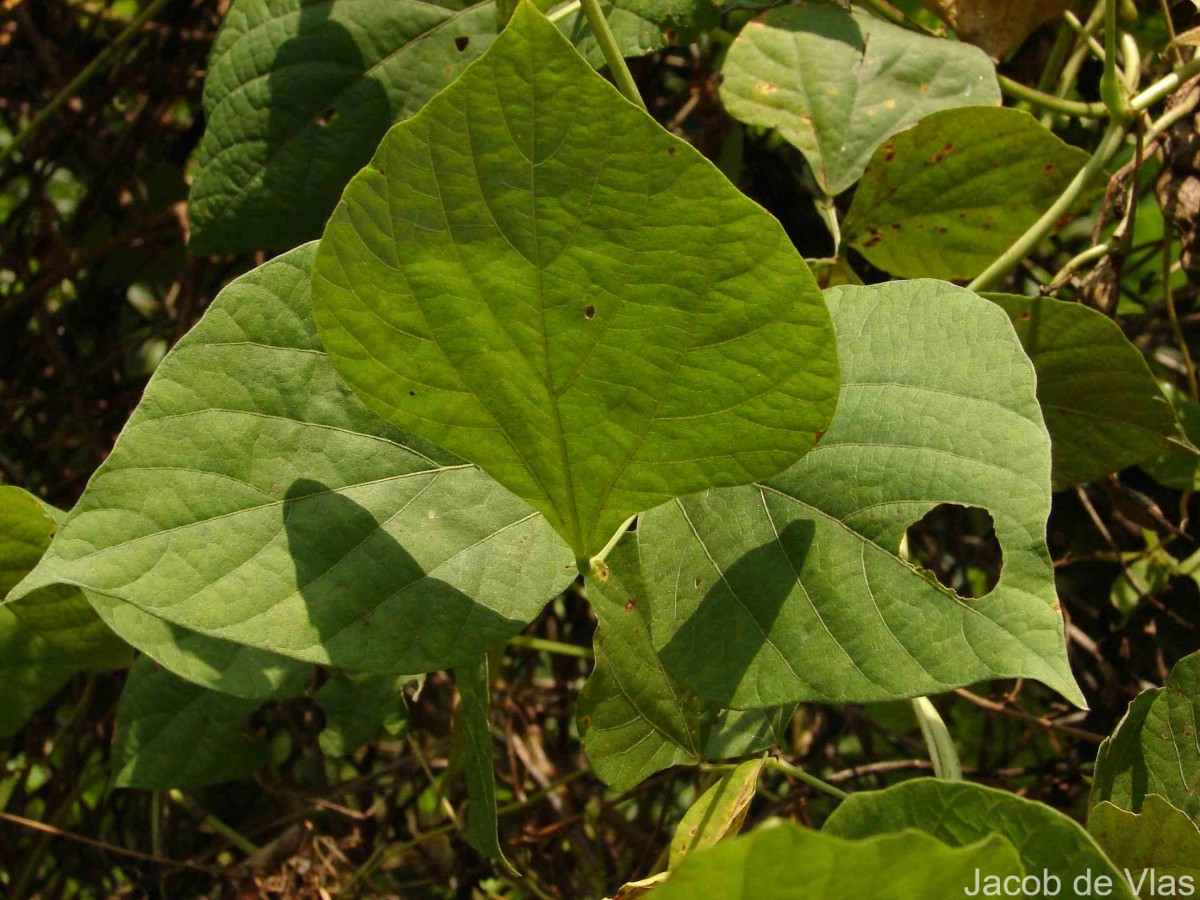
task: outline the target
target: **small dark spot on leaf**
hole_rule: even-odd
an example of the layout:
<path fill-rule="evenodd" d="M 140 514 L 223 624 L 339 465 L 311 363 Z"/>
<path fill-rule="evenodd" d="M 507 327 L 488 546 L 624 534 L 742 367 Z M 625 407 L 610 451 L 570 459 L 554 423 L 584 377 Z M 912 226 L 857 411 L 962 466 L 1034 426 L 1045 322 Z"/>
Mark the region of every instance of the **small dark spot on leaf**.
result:
<path fill-rule="evenodd" d="M 1045 174 L 1051 174 L 1055 169 L 1055 165 L 1051 163 L 1047 163 L 1043 166 L 1043 170 Z"/>
<path fill-rule="evenodd" d="M 460 36 L 455 38 L 454 43 L 456 48 L 459 52 L 463 52 L 468 48 L 470 39 L 466 36 Z"/>
<path fill-rule="evenodd" d="M 937 229 L 937 233 L 942 234 L 946 233 L 949 230 L 945 227 L 938 227 Z"/>
<path fill-rule="evenodd" d="M 625 612 L 629 613 L 633 611 L 636 605 L 634 598 L 629 598 L 623 607 Z"/>
<path fill-rule="evenodd" d="M 1027 311 L 1020 314 L 1019 319 L 1021 322 L 1028 321 L 1031 317 L 1030 313 Z"/>
<path fill-rule="evenodd" d="M 415 392 L 411 390 L 410 389 L 409 394 L 410 397 L 415 396 Z"/>
<path fill-rule="evenodd" d="M 814 443 L 819 443 L 826 433 L 826 431 L 822 430 L 817 430 L 814 435 Z"/>
<path fill-rule="evenodd" d="M 674 155 L 677 151 L 676 146 L 672 144 L 668 146 L 667 151 L 670 155 Z"/>
<path fill-rule="evenodd" d="M 380 167 L 378 170 L 379 174 L 386 177 L 387 172 L 385 168 Z"/>
<path fill-rule="evenodd" d="M 590 321 L 595 317 L 596 313 L 596 309 L 594 305 L 588 305 L 584 310 L 584 315 L 586 319 Z"/>
<path fill-rule="evenodd" d="M 606 566 L 602 565 L 597 569 L 597 576 L 600 581 L 607 581 L 609 576 L 609 572 Z"/>
<path fill-rule="evenodd" d="M 695 836 L 698 832 L 698 826 L 694 826 L 690 827 L 689 832 L 692 836 Z"/>
<path fill-rule="evenodd" d="M 998 169 L 1002 167 L 1000 161 L 993 161 L 992 166 L 994 169 Z"/>
<path fill-rule="evenodd" d="M 580 718 L 581 724 L 585 727 L 590 727 L 591 723 L 591 716 L 585 715 Z"/>
<path fill-rule="evenodd" d="M 890 226 L 893 230 L 901 230 L 901 223 L 897 222 L 893 222 Z"/>
<path fill-rule="evenodd" d="M 449 75 L 453 73 L 453 66 L 448 65 L 443 68 L 443 74 Z"/>
<path fill-rule="evenodd" d="M 888 143 L 884 149 L 884 156 L 885 162 L 889 163 L 893 161 L 895 157 L 895 148 L 893 143 Z"/>

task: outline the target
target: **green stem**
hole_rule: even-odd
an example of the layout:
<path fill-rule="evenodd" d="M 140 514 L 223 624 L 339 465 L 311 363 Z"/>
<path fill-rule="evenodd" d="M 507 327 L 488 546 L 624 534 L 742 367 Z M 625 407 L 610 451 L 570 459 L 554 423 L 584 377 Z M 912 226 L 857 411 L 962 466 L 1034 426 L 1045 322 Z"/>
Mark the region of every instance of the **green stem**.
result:
<path fill-rule="evenodd" d="M 581 0 L 582 8 L 618 89 L 631 102 L 643 109 L 647 109 L 629 69 L 604 16 L 598 0 Z"/>
<path fill-rule="evenodd" d="M 200 818 L 203 824 L 208 827 L 215 833 L 243 852 L 247 856 L 251 856 L 259 852 L 259 847 L 233 828 L 211 814 L 205 812 L 193 801 L 179 790 L 173 789 L 168 792 L 169 799 L 190 813 Z"/>
<path fill-rule="evenodd" d="M 1058 97 L 1020 83 L 1002 74 L 997 75 L 1001 89 L 1012 98 L 1030 103 L 1044 109 L 1079 118 L 1104 118 L 1110 114 L 1104 103 L 1075 101 Z"/>
<path fill-rule="evenodd" d="M 1130 109 L 1135 112 L 1143 110 L 1163 99 L 1186 82 L 1200 73 L 1200 55 L 1175 70 L 1134 97 L 1129 104 Z"/>
<path fill-rule="evenodd" d="M 1069 212 L 1077 200 L 1103 170 L 1108 161 L 1121 145 L 1126 135 L 1126 125 L 1123 119 L 1116 119 L 1111 122 L 1094 154 L 1076 175 L 1053 205 L 1003 254 L 982 273 L 967 285 L 968 289 L 975 291 L 985 290 L 1031 252 L 1046 236 L 1052 232 L 1060 219 Z"/>
<path fill-rule="evenodd" d="M 593 651 L 585 647 L 527 635 L 517 635 L 508 639 L 507 644 L 511 646 L 586 659 L 593 659 Z"/>
<path fill-rule="evenodd" d="M 578 11 L 581 6 L 581 0 L 571 0 L 571 1 L 547 14 L 546 18 L 551 22 L 556 23 L 561 20 Z"/>
<path fill-rule="evenodd" d="M 775 757 L 767 758 L 766 766 L 780 772 L 790 776 L 812 787 L 838 799 L 843 800 L 850 796 L 848 793 L 832 785 L 786 761 Z"/>
<path fill-rule="evenodd" d="M 1117 58 L 1117 0 L 1105 0 L 1104 49 L 1104 66 L 1100 84 L 1100 95 L 1113 114 L 1119 114 L 1120 110 L 1117 89 L 1116 62 Z"/>
<path fill-rule="evenodd" d="M 132 38 L 138 34 L 144 25 L 166 5 L 167 0 L 155 0 L 139 15 L 106 47 L 15 136 L 11 143 L 0 152 L 0 167 L 7 163 L 21 147 L 28 143 L 44 124 L 118 53 Z"/>
<path fill-rule="evenodd" d="M 928 748 L 936 777 L 951 781 L 962 781 L 961 765 L 950 733 L 939 713 L 927 697 L 917 697 L 912 700 L 912 706 Z"/>
<path fill-rule="evenodd" d="M 1110 251 L 1111 248 L 1107 242 L 1090 247 L 1069 260 L 1053 277 L 1044 290 L 1048 293 L 1052 293 L 1057 290 L 1081 267 L 1089 263 L 1102 258 Z"/>

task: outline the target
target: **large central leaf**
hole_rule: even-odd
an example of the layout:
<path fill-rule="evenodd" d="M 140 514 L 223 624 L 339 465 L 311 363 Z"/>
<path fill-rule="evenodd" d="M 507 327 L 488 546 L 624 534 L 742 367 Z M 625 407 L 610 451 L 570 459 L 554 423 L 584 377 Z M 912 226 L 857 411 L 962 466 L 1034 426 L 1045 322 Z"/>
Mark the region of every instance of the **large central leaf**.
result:
<path fill-rule="evenodd" d="M 837 369 L 832 326 L 813 278 L 777 222 L 734 189 L 712 165 L 620 96 L 535 9 L 524 3 L 489 51 L 420 113 L 390 130 L 372 161 L 350 184 L 321 241 L 314 266 L 314 308 L 325 349 L 347 382 L 384 417 L 476 463 L 547 516 L 580 557 L 593 555 L 629 516 L 676 496 L 714 486 L 743 484 L 776 473 L 803 455 L 829 420 L 836 400 Z"/>

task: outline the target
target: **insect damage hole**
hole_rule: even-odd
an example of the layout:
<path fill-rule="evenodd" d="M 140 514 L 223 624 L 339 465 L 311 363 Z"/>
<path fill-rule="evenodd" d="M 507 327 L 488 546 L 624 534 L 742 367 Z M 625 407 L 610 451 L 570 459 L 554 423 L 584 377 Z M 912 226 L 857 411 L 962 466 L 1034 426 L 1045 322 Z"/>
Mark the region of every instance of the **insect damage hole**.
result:
<path fill-rule="evenodd" d="M 907 558 L 940 584 L 965 599 L 977 599 L 988 595 L 998 583 L 1003 565 L 1003 552 L 995 533 L 994 520 L 986 509 L 955 504 L 939 504 L 907 529 L 905 539 Z"/>
<path fill-rule="evenodd" d="M 590 321 L 595 318 L 596 312 L 596 307 L 593 305 L 587 305 L 584 310 L 584 315 L 586 319 Z"/>
<path fill-rule="evenodd" d="M 454 39 L 455 48 L 460 52 L 464 52 L 468 48 L 470 40 L 468 36 L 459 36 Z"/>
<path fill-rule="evenodd" d="M 337 111 L 335 107 L 330 107 L 317 115 L 315 121 L 318 126 L 324 128 L 333 124 L 337 116 Z"/>

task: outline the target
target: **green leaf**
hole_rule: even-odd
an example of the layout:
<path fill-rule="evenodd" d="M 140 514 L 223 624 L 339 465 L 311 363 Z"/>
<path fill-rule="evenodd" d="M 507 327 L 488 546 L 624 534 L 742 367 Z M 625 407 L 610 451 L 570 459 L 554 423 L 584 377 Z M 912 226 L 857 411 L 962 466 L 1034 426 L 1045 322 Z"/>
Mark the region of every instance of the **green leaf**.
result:
<path fill-rule="evenodd" d="M 967 280 L 983 271 L 1039 218 L 1087 161 L 1088 154 L 1063 142 L 1028 113 L 1010 108 L 975 107 L 934 112 L 906 131 L 896 134 L 874 153 L 843 224 L 843 237 L 874 265 L 898 276 Z"/>
<path fill-rule="evenodd" d="M 1098 877 L 1110 878 L 1110 897 L 1131 900 L 1135 897 L 1123 875 L 1107 858 L 1081 825 L 1049 806 L 1007 792 L 969 783 L 920 778 L 883 790 L 852 794 L 832 813 L 823 830 L 843 838 L 860 839 L 913 827 L 955 847 L 966 847 L 987 838 L 1004 837 L 1017 851 L 1026 872 L 1039 875 L 1045 871 L 1056 875 L 1067 892 L 1062 896 L 1090 896 L 1088 892 L 1073 893 L 1076 879 L 1088 875 L 1093 885 Z"/>
<path fill-rule="evenodd" d="M 15 591 L 19 595 L 53 583 L 68 583 L 134 606 L 173 625 L 243 646 L 347 670 L 410 673 L 443 668 L 499 644 L 526 625 L 571 580 L 572 556 L 542 518 L 474 467 L 404 435 L 369 412 L 341 382 L 322 349 L 310 316 L 308 271 L 314 247 L 306 245 L 234 281 L 157 369 L 137 410 L 36 570 Z M 130 641 L 147 645 L 131 624 Z"/>
<path fill-rule="evenodd" d="M 465 764 L 468 787 L 469 805 L 467 815 L 466 835 L 469 842 L 479 853 L 500 863 L 512 873 L 516 874 L 504 854 L 499 841 L 492 746 L 493 742 L 489 719 L 491 692 L 487 656 L 481 655 L 471 663 L 457 667 L 454 674 L 460 697 L 459 713 L 466 750 Z"/>
<path fill-rule="evenodd" d="M 830 196 L 841 192 L 861 178 L 872 152 L 887 138 L 937 110 L 972 105 L 1000 104 L 1000 93 L 992 63 L 979 49 L 954 41 L 925 37 L 861 12 L 812 3 L 773 9 L 748 24 L 734 41 L 722 67 L 721 99 L 731 116 L 747 124 L 772 128 L 804 154 L 820 187 Z"/>
<path fill-rule="evenodd" d="M 1093 806 L 1106 800 L 1130 812 L 1140 812 L 1148 794 L 1156 794 L 1200 823 L 1200 719 L 1200 654 L 1191 654 L 1176 663 L 1164 688 L 1144 691 L 1133 703 L 1111 737 L 1102 744 L 1097 757 L 1090 802 Z"/>
<path fill-rule="evenodd" d="M 1181 879 L 1186 876 L 1192 879 L 1193 885 L 1200 884 L 1200 830 L 1195 822 L 1160 796 L 1151 794 L 1146 797 L 1140 814 L 1130 813 L 1107 801 L 1099 803 L 1089 811 L 1088 830 L 1115 865 L 1125 870 L 1142 897 L 1173 896 L 1165 888 L 1164 878 Z M 1150 891 L 1152 881 L 1156 888 Z"/>
<path fill-rule="evenodd" d="M 459 10 L 416 0 L 235 0 L 213 47 L 203 94 L 207 129 L 197 151 L 197 172 L 190 191 L 189 216 L 194 252 L 221 253 L 262 249 L 283 250 L 318 236 L 347 181 L 367 160 L 391 124 L 412 115 L 483 53 L 495 37 L 496 10 L 490 1 Z M 624 53 L 634 56 L 666 45 L 662 30 L 624 10 L 609 13 L 610 23 Z M 577 11 L 560 19 L 560 27 L 577 37 L 591 60 L 602 61 Z"/>
<path fill-rule="evenodd" d="M 1077 303 L 990 293 L 987 297 L 1006 311 L 1036 371 L 1038 398 L 1052 441 L 1053 486 L 1056 491 L 1075 483 L 1093 480 L 1164 453 L 1180 435 L 1173 412 L 1139 350 L 1131 344 L 1117 324 L 1097 311 Z"/>
<path fill-rule="evenodd" d="M 244 779 L 267 761 L 266 743 L 244 739 L 241 729 L 260 702 L 212 691 L 186 681 L 163 669 L 158 669 L 148 657 L 138 657 L 130 671 L 116 711 L 115 738 L 111 758 L 113 786 L 153 789 L 188 788 Z"/>
<path fill-rule="evenodd" d="M 679 494 L 752 480 L 778 471 L 804 454 L 833 412 L 837 378 L 831 327 L 814 280 L 776 220 L 738 192 L 690 146 L 669 134 L 593 72 L 537 10 L 524 3 L 490 51 L 417 115 L 391 129 L 372 162 L 349 185 L 320 243 L 313 269 L 315 313 L 325 347 L 345 380 L 382 416 L 476 463 L 544 514 L 581 559 L 594 555 L 629 516 Z"/>
<path fill-rule="evenodd" d="M 18 732 L 36 711 L 59 691 L 78 668 L 77 664 L 26 625 L 6 606 L 0 606 L 0 739 Z"/>
<path fill-rule="evenodd" d="M 347 755 L 385 731 L 394 735 L 402 734 L 409 722 L 408 711 L 403 692 L 404 685 L 414 679 L 405 675 L 360 675 L 348 677 L 335 676 L 318 691 L 315 698 L 325 717 L 325 726 L 318 738 L 323 753 L 332 756 Z"/>
<path fill-rule="evenodd" d="M 1036 400 L 1034 371 L 1002 310 L 966 291 L 938 281 L 911 281 L 864 287 L 837 287 L 826 294 L 837 329 L 844 384 L 834 421 L 816 449 L 791 469 L 758 485 L 679 498 L 640 517 L 636 532 L 624 540 L 638 550 L 621 558 L 638 566 L 655 644 L 670 675 L 716 704 L 738 708 L 765 707 L 800 701 L 867 702 L 942 692 L 961 685 L 998 677 L 1036 677 L 1078 704 L 1083 702 L 1067 663 L 1045 528 L 1050 506 L 1050 445 Z M 907 527 L 944 502 L 988 509 L 1004 556 L 998 584 L 983 598 L 964 600 L 925 576 L 898 552 Z"/>
<path fill-rule="evenodd" d="M 1013 846 L 1001 838 L 986 835 L 973 845 L 956 850 L 918 831 L 884 835 L 861 841 L 847 841 L 784 821 L 687 857 L 669 879 L 651 895 L 657 900 L 791 900 L 798 898 L 870 898 L 874 900 L 939 900 L 962 895 L 964 888 L 975 885 L 976 871 L 1003 876 L 1023 874 Z"/>
<path fill-rule="evenodd" d="M 676 765 L 699 763 L 711 718 L 701 700 L 667 675 L 651 641 L 648 625 L 634 598 L 645 594 L 636 580 L 637 566 L 625 564 L 622 557 L 630 551 L 630 542 L 623 540 L 609 556 L 610 564 L 596 569 L 588 583 L 588 595 L 600 623 L 594 638 L 595 667 L 578 697 L 577 712 L 583 743 L 593 770 L 605 783 L 617 790 L 629 790 L 653 772 Z"/>
<path fill-rule="evenodd" d="M 21 598 L 21 602 L 7 602 L 7 610 L 23 624 L 74 662 L 94 668 L 119 668 L 129 665 L 130 649 L 99 620 L 80 591 L 71 586 L 50 585 Z M 16 486 L 0 486 L 0 602 L 35 567 L 50 544 L 52 536 L 65 514 Z"/>
<path fill-rule="evenodd" d="M 738 833 L 757 790 L 757 781 L 765 760 L 759 759 L 745 762 L 727 772 L 700 796 L 687 811 L 676 828 L 670 847 L 669 865 L 673 870 L 688 854 L 700 851 Z"/>

